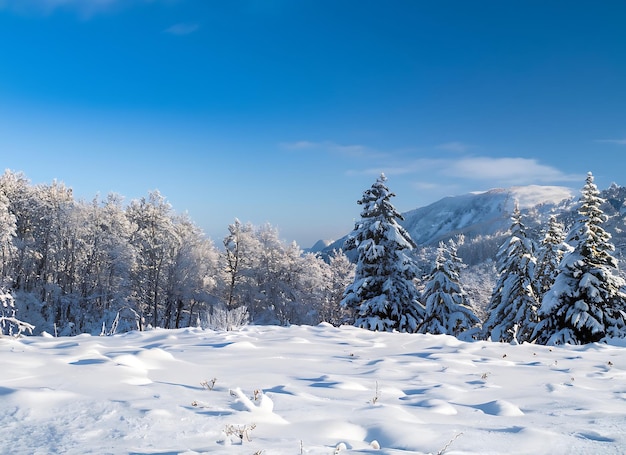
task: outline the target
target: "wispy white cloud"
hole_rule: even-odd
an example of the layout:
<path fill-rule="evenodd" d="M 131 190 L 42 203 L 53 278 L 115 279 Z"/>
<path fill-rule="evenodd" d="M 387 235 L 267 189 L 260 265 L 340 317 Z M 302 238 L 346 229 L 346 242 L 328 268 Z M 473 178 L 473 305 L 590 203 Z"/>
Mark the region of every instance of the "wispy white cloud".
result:
<path fill-rule="evenodd" d="M 164 30 L 164 33 L 180 36 L 187 35 L 191 34 L 195 32 L 199 29 L 199 25 L 192 23 L 178 23 L 171 26 Z"/>
<path fill-rule="evenodd" d="M 450 151 L 452 152 L 463 153 L 472 147 L 471 146 L 462 142 L 454 141 L 453 142 L 449 142 L 437 145 L 436 148 L 439 150 Z"/>
<path fill-rule="evenodd" d="M 603 143 L 607 143 L 619 145 L 626 145 L 626 139 L 606 139 L 602 140 L 598 140 L 595 142 Z"/>
<path fill-rule="evenodd" d="M 359 144 L 345 145 L 330 141 L 319 142 L 304 140 L 295 142 L 287 142 L 280 144 L 284 149 L 312 153 L 335 153 L 352 160 L 353 165 L 345 171 L 348 176 L 377 176 L 382 172 L 389 176 L 396 176 L 403 181 L 412 180 L 411 186 L 417 190 L 447 192 L 453 189 L 464 191 L 472 191 L 482 188 L 505 187 L 523 185 L 558 185 L 584 181 L 585 174 L 568 174 L 553 166 L 542 163 L 536 159 L 518 157 L 460 156 L 429 156 L 428 150 L 421 149 L 405 150 L 397 150 L 383 153 L 368 146 Z M 465 152 L 473 146 L 459 142 L 449 142 L 435 147 L 439 150 L 447 150 L 455 152 Z M 424 157 L 415 158 L 416 153 Z"/>
<path fill-rule="evenodd" d="M 537 183 L 580 181 L 582 176 L 566 174 L 553 167 L 538 163 L 536 159 L 513 158 L 471 157 L 449 162 L 447 166 L 441 170 L 443 174 L 452 177 L 476 180 L 486 180 L 497 181 L 517 185 Z"/>
<path fill-rule="evenodd" d="M 519 158 L 468 157 L 460 159 L 451 159 L 425 158 L 414 160 L 389 162 L 357 170 L 348 170 L 347 175 L 376 175 L 383 171 L 386 175 L 411 176 L 418 178 L 422 189 L 436 188 L 464 182 L 475 185 L 478 181 L 490 186 L 501 186 L 540 184 L 552 184 L 585 180 L 583 175 L 566 174 L 554 167 L 542 164 L 535 159 Z"/>

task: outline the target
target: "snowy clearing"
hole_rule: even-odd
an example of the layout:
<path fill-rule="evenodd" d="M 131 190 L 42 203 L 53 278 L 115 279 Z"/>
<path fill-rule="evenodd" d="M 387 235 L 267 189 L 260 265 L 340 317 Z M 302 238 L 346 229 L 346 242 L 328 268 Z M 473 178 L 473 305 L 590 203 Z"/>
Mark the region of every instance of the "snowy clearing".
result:
<path fill-rule="evenodd" d="M 158 330 L 103 337 L 84 335 L 69 338 L 33 337 L 0 339 L 2 366 L 0 373 L 0 453 L 23 454 L 215 454 L 333 454 L 342 453 L 511 454 L 618 454 L 626 448 L 626 363 L 624 340 L 615 341 L 623 346 L 592 344 L 584 346 L 552 347 L 525 344 L 520 346 L 487 342 L 464 343 L 450 336 L 372 332 L 352 327 L 335 328 L 325 324 L 317 326 L 249 326 L 237 332 L 215 332 L 196 329 Z"/>

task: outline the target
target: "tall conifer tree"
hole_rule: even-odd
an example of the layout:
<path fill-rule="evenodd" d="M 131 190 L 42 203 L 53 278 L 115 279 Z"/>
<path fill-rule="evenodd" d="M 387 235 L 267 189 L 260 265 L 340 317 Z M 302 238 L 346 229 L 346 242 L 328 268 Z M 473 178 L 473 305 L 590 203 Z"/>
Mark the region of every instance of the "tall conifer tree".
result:
<path fill-rule="evenodd" d="M 559 265 L 564 255 L 567 251 L 571 251 L 571 247 L 565 242 L 565 235 L 562 224 L 557 221 L 556 215 L 551 215 L 549 220 L 548 227 L 542 240 L 540 249 L 537 255 L 537 259 L 533 283 L 536 296 L 540 302 L 542 297 L 551 287 L 557 275 Z"/>
<path fill-rule="evenodd" d="M 536 260 L 533 254 L 531 241 L 526 235 L 526 229 L 522 221 L 519 209 L 516 204 L 512 217 L 512 223 L 509 237 L 503 244 L 497 254 L 498 270 L 498 279 L 493 291 L 488 311 L 489 315 L 483 327 L 484 332 L 486 337 L 491 337 L 492 341 L 509 342 L 513 341 L 518 342 L 530 341 L 534 327 L 537 321 L 537 300 L 533 291 L 532 280 Z"/>
<path fill-rule="evenodd" d="M 476 334 L 480 321 L 475 314 L 470 301 L 460 282 L 460 270 L 463 264 L 457 253 L 457 244 L 451 239 L 447 244 L 440 242 L 434 268 L 427 281 L 421 300 L 425 307 L 425 318 L 419 329 L 419 333 L 446 334 L 469 340 Z"/>
<path fill-rule="evenodd" d="M 355 325 L 372 330 L 389 331 L 415 332 L 423 318 L 424 310 L 418 299 L 418 292 L 413 282 L 418 275 L 418 268 L 407 253 L 416 246 L 407 231 L 397 223 L 404 218 L 389 201 L 395 194 L 391 193 L 385 183 L 386 177 L 382 174 L 370 188 L 365 191 L 358 204 L 362 205 L 361 219 L 346 242 L 346 250 L 357 250 L 358 256 L 354 281 L 345 291 L 342 304 L 354 314 Z"/>
<path fill-rule="evenodd" d="M 603 229 L 602 225 L 608 219 L 600 208 L 603 201 L 593 179 L 593 175 L 589 173 L 581 193 L 578 221 L 568 235 L 567 241 L 574 249 L 565 255 L 560 264 L 555 282 L 543 298 L 539 313 L 542 320 L 536 327 L 534 336 L 539 344 L 582 344 L 599 341 L 606 336 L 624 336 L 626 332 L 625 302 L 626 296 L 621 289 L 626 282 L 619 275 L 617 261 L 611 254 L 615 248 L 611 241 L 611 235 Z"/>

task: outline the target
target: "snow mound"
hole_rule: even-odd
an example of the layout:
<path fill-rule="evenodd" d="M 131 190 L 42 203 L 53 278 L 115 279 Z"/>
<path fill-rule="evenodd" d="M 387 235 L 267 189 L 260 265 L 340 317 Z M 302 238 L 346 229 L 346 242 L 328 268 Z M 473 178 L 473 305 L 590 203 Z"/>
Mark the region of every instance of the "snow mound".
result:
<path fill-rule="evenodd" d="M 505 400 L 495 400 L 489 402 L 472 406 L 482 411 L 486 414 L 497 416 L 506 416 L 510 417 L 519 416 L 523 416 L 524 414 L 519 407 Z"/>
<path fill-rule="evenodd" d="M 429 399 L 418 402 L 417 405 L 426 408 L 435 413 L 443 415 L 457 415 L 457 409 L 449 403 L 445 401 L 437 399 Z"/>

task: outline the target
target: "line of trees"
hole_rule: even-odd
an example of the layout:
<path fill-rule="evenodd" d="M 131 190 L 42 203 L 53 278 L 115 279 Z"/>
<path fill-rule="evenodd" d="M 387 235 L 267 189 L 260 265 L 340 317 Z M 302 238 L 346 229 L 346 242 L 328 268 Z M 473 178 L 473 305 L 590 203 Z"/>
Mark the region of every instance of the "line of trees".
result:
<path fill-rule="evenodd" d="M 536 342 L 542 344 L 581 344 L 599 341 L 608 337 L 626 337 L 626 305 L 625 280 L 620 277 L 611 237 L 601 226 L 608 220 L 600 208 L 604 201 L 593 181 L 593 175 L 589 172 L 579 201 L 578 218 L 565 237 L 563 226 L 552 217 L 539 247 L 528 237 L 519 208 L 514 209 L 509 235 L 497 253 L 497 279 L 487 309 L 487 318 L 481 325 L 474 306 L 461 285 L 459 272 L 464 266 L 457 254 L 457 242 L 440 243 L 434 267 L 421 283 L 416 279 L 414 245 L 409 235 L 398 223 L 402 218 L 389 201 L 394 196 L 385 185 L 386 178 L 382 174 L 358 203 L 364 206 L 361 217 L 346 245 L 358 254 L 355 280 L 346 290 L 342 303 L 350 312 L 357 326 L 378 330 L 414 332 L 453 335 L 463 339 L 487 339 L 504 342 Z M 423 288 L 419 296 L 416 291 L 419 285 Z"/>
<path fill-rule="evenodd" d="M 217 248 L 187 216 L 174 213 L 172 207 L 157 190 L 126 205 L 120 196 L 113 194 L 87 202 L 75 200 L 71 189 L 60 183 L 32 185 L 23 174 L 7 171 L 0 178 L 0 286 L 15 298 L 15 305 L 0 305 L 3 333 L 16 329 L 7 321 L 15 315 L 37 327 L 37 331 L 69 335 L 83 332 L 104 333 L 150 327 L 176 328 L 203 324 L 214 311 L 246 308 L 251 322 L 277 324 L 330 322 L 336 324 L 342 320 L 341 294 L 352 278 L 354 267 L 341 251 L 334 253 L 327 262 L 312 254 L 305 254 L 295 243 L 287 244 L 280 239 L 277 230 L 268 224 L 259 227 L 234 221 L 222 248 Z"/>
<path fill-rule="evenodd" d="M 482 315 L 460 281 L 464 265 L 458 253 L 462 238 L 441 242 L 434 258 L 428 259 L 398 222 L 402 217 L 390 202 L 395 195 L 388 188 L 383 174 L 363 193 L 361 218 L 344 246 L 356 257 L 354 265 L 341 250 L 325 258 L 302 251 L 296 243 L 284 243 L 272 225 L 255 226 L 235 220 L 218 249 L 187 216 L 176 214 L 158 190 L 125 205 L 121 197 L 113 194 L 87 202 L 74 200 L 72 190 L 61 183 L 33 185 L 20 173 L 6 171 L 0 178 L 0 296 L 0 333 L 17 333 L 32 328 L 57 334 L 106 333 L 151 327 L 175 328 L 248 319 L 255 324 L 316 324 L 323 321 L 336 325 L 349 322 L 366 329 L 452 335 L 464 340 L 487 339 L 505 342 L 535 342 L 544 344 L 587 343 L 626 335 L 626 305 L 625 282 L 620 276 L 610 235 L 601 227 L 607 218 L 600 209 L 603 202 L 589 173 L 580 198 L 578 216 L 566 234 L 564 226 L 552 216 L 539 245 L 529 237 L 519 209 L 515 208 L 509 233 L 496 256 L 496 280 Z"/>

